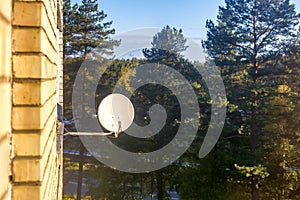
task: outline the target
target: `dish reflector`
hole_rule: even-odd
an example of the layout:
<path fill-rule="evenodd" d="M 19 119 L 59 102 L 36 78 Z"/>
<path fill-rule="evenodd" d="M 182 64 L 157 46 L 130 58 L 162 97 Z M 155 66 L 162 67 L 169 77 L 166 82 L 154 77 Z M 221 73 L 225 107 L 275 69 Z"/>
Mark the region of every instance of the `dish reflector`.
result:
<path fill-rule="evenodd" d="M 110 94 L 101 101 L 98 108 L 98 119 L 101 124 L 106 130 L 114 132 L 124 131 L 129 128 L 132 123 L 134 119 L 134 108 L 130 100 L 125 96 L 121 94 Z"/>

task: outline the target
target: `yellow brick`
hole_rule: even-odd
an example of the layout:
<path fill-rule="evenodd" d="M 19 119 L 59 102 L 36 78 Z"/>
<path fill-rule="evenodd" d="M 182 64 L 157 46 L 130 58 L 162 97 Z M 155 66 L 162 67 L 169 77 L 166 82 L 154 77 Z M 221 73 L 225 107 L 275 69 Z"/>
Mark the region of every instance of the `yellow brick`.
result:
<path fill-rule="evenodd" d="M 11 27 L 9 23 L 0 18 L 0 60 L 0 77 L 6 77 L 10 76 L 11 68 L 10 60 L 11 56 Z M 0 8 L 2 7 L 1 5 Z"/>
<path fill-rule="evenodd" d="M 13 200 L 41 200 L 41 190 L 40 186 L 32 186 L 20 185 L 16 185 L 12 187 L 12 192 Z"/>
<path fill-rule="evenodd" d="M 11 13 L 11 7 L 12 9 L 11 2 L 13 1 L 9 0 L 1 0 L 0 3 L 0 11 L 1 15 L 7 19 L 8 20 L 10 19 Z M 0 26 L 1 28 L 3 27 L 1 26 Z"/>
<path fill-rule="evenodd" d="M 56 159 L 56 153 L 55 148 L 52 148 L 51 154 L 49 156 L 49 161 L 47 164 L 44 176 L 42 188 L 42 191 L 44 195 L 44 198 L 42 199 L 51 199 L 53 198 L 49 198 L 53 195 L 53 192 L 51 192 L 51 185 L 53 184 L 57 184 L 57 180 L 55 180 L 55 174 L 57 170 L 56 171 L 57 166 Z"/>
<path fill-rule="evenodd" d="M 14 130 L 40 130 L 44 128 L 46 122 L 56 106 L 56 97 L 55 95 L 44 104 L 44 106 L 40 107 L 13 107 L 12 118 L 12 126 Z"/>
<path fill-rule="evenodd" d="M 13 108 L 13 114 L 12 112 L 13 117 L 12 121 L 13 127 L 13 129 L 18 130 L 26 130 L 37 129 L 41 129 L 43 128 L 42 119 L 41 121 L 42 115 L 41 117 L 42 109 L 43 108 L 35 107 L 17 107 Z"/>
<path fill-rule="evenodd" d="M 13 32 L 13 51 L 20 52 L 41 52 L 41 41 L 42 29 L 38 28 L 31 29 L 27 28 L 22 28 L 20 29 L 14 29 Z"/>
<path fill-rule="evenodd" d="M 47 181 L 50 171 L 51 167 L 57 167 L 53 164 L 56 158 L 56 135 L 54 130 L 50 133 L 50 137 L 47 140 L 47 145 L 44 150 L 42 156 L 43 157 L 28 157 L 16 156 L 13 161 L 13 172 L 14 182 L 40 182 L 46 179 Z"/>
<path fill-rule="evenodd" d="M 41 154 L 41 139 L 42 135 L 38 133 L 14 133 L 13 136 L 13 140 L 14 150 L 15 156 L 20 156 L 18 155 L 25 156 L 31 156 L 29 155 L 36 156 L 40 156 Z"/>
<path fill-rule="evenodd" d="M 63 39 L 59 40 L 59 52 L 63 52 L 63 44 L 62 40 Z"/>
<path fill-rule="evenodd" d="M 38 1 L 43 2 L 43 3 L 45 6 L 47 11 L 52 24 L 53 24 L 54 29 L 56 26 L 56 20 L 57 22 L 56 18 L 57 14 L 56 14 L 57 12 L 55 11 L 57 11 L 55 7 L 54 8 L 54 4 L 56 0 L 17 0 L 15 1 L 22 2 L 30 2 L 30 3 Z"/>
<path fill-rule="evenodd" d="M 56 2 L 55 1 L 57 0 L 16 0 L 14 1 L 23 2 L 34 2 L 38 1 L 43 2 L 46 8 L 46 9 L 49 13 L 49 17 L 53 18 L 53 21 L 56 22 L 56 8 L 54 6 Z"/>
<path fill-rule="evenodd" d="M 60 95 L 59 97 L 59 101 L 62 106 L 63 100 L 63 95 Z"/>
<path fill-rule="evenodd" d="M 56 69 L 57 69 L 56 65 L 52 64 L 45 56 L 33 55 L 14 55 L 13 58 L 13 66 L 14 76 L 17 78 L 39 78 L 43 79 L 48 78 L 52 78 L 56 77 Z"/>
<path fill-rule="evenodd" d="M 14 180 L 15 182 L 22 181 L 39 181 L 43 178 L 41 176 L 43 172 L 43 170 L 40 159 L 20 158 L 16 157 L 18 158 L 14 158 L 13 163 L 13 174 Z"/>
<path fill-rule="evenodd" d="M 59 84 L 59 92 L 62 92 L 63 90 L 63 81 L 62 83 L 63 79 L 64 78 L 60 77 L 61 79 L 60 80 L 61 82 Z"/>
<path fill-rule="evenodd" d="M 31 82 L 15 83 L 13 85 L 13 104 L 16 105 L 43 105 L 46 101 L 47 100 L 56 93 L 56 80 L 54 79 L 55 80 Z"/>
<path fill-rule="evenodd" d="M 57 11 L 54 7 L 52 1 L 54 0 L 43 0 L 43 2 L 47 11 L 48 18 L 53 29 L 54 30 L 56 30 L 57 26 L 57 14 L 56 10 Z"/>
<path fill-rule="evenodd" d="M 55 153 L 56 151 L 56 126 L 53 124 L 51 124 L 52 126 L 50 130 L 49 132 L 48 130 L 48 138 L 45 140 L 41 142 L 43 142 L 43 146 L 40 147 L 43 148 L 42 155 L 43 153 L 43 156 L 49 157 L 47 156 L 52 149 L 54 149 Z M 45 159 L 46 159 L 44 163 L 48 160 L 44 157 L 42 158 Z"/>
<path fill-rule="evenodd" d="M 45 166 L 49 163 L 50 163 L 49 159 L 49 155 L 53 155 L 51 156 L 56 157 L 57 152 L 56 150 L 57 142 L 56 138 L 57 140 L 56 133 L 56 127 L 54 126 L 51 132 L 50 134 L 49 132 L 49 137 L 45 146 L 44 145 L 43 158 L 43 163 Z"/>
<path fill-rule="evenodd" d="M 56 63 L 57 61 L 57 54 L 56 49 L 54 49 L 48 39 L 46 34 L 43 29 L 39 28 L 16 28 L 12 30 L 13 44 L 12 48 L 14 52 L 21 52 L 42 53 L 47 56 L 50 60 L 51 62 Z"/>
<path fill-rule="evenodd" d="M 1 96 L 0 101 L 0 112 L 1 110 L 0 118 L 0 134 L 2 133 L 6 133 L 10 131 L 11 121 L 11 85 L 9 82 L 5 83 L 6 82 L 1 83 L 0 81 L 0 92 Z"/>
<path fill-rule="evenodd" d="M 15 2 L 14 4 L 13 21 L 13 25 L 26 26 L 41 26 L 44 19 L 43 18 L 42 11 L 43 3 L 41 2 L 29 2 L 31 3 L 25 2 Z"/>
<path fill-rule="evenodd" d="M 50 39 L 52 45 L 56 48 L 57 43 L 56 40 L 56 28 L 52 26 L 47 15 L 47 12 L 43 3 L 41 2 L 30 2 L 32 3 L 24 2 L 15 2 L 14 6 L 14 10 L 13 25 L 20 26 L 41 27 L 43 27 L 47 34 Z"/>
<path fill-rule="evenodd" d="M 30 82 L 28 83 L 14 83 L 13 86 L 13 104 L 16 105 L 29 104 L 37 105 L 41 105 L 41 82 L 35 83 Z"/>
<path fill-rule="evenodd" d="M 57 13 L 56 0 L 50 0 L 46 1 L 46 0 L 44 2 L 46 6 L 48 11 L 49 11 L 48 16 L 49 14 L 49 18 L 53 18 L 54 21 L 57 22 Z"/>
<path fill-rule="evenodd" d="M 47 123 L 46 127 L 40 132 L 42 133 L 29 133 L 31 132 L 25 133 L 15 133 L 13 134 L 13 138 L 14 154 L 17 156 L 42 156 L 44 149 L 49 138 L 49 136 L 53 128 L 56 121 L 56 114 L 55 110 L 52 114 L 52 116 Z"/>
<path fill-rule="evenodd" d="M 43 157 L 39 159 L 38 158 L 16 157 L 13 161 L 13 173 L 14 181 L 15 183 L 20 182 L 41 182 L 50 178 L 48 176 L 50 172 L 48 168 L 55 167 L 54 163 L 53 163 L 56 157 L 56 148 L 52 148 L 52 154 L 47 154 L 43 155 Z M 53 141 L 53 137 L 52 137 L 48 139 L 52 141 Z"/>

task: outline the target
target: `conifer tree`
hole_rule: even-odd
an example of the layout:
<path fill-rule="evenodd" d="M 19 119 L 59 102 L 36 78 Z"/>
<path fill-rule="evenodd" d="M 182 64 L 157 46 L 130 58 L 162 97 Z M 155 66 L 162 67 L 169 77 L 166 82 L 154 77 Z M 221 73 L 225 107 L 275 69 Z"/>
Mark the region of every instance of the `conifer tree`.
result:
<path fill-rule="evenodd" d="M 283 46 L 289 48 L 291 43 L 289 41 L 296 37 L 296 27 L 299 21 L 299 16 L 295 11 L 295 6 L 290 4 L 289 0 L 225 0 L 226 5 L 219 8 L 219 12 L 216 23 L 210 20 L 207 21 L 207 40 L 202 41 L 202 45 L 207 51 L 209 55 L 221 69 L 227 92 L 228 101 L 234 106 L 233 112 L 228 115 L 227 123 L 224 129 L 226 136 L 240 139 L 231 139 L 231 145 L 240 147 L 238 151 L 240 155 L 236 155 L 236 161 L 240 166 L 236 165 L 236 169 L 249 178 L 251 185 L 251 195 L 253 200 L 259 200 L 259 188 L 263 181 L 268 175 L 265 167 L 261 164 L 266 164 L 263 159 L 263 141 L 262 136 L 264 132 L 263 128 L 269 123 L 266 119 L 269 115 L 272 108 L 266 109 L 268 103 L 274 93 L 277 83 L 271 79 L 272 75 L 274 69 L 268 67 L 270 63 L 274 63 L 274 58 L 282 59 L 277 56 L 282 53 Z"/>
<path fill-rule="evenodd" d="M 112 21 L 108 22 L 103 22 L 107 16 L 103 10 L 99 11 L 97 0 L 82 0 L 82 5 L 75 4 L 72 6 L 69 0 L 64 1 L 64 36 L 65 52 L 65 56 L 80 57 L 78 58 L 86 59 L 88 54 L 98 55 L 111 54 L 114 47 L 119 44 L 119 41 L 114 40 L 109 37 L 115 33 L 115 29 L 110 28 Z"/>
<path fill-rule="evenodd" d="M 225 0 L 226 6 L 220 8 L 216 25 L 211 19 L 207 21 L 206 26 L 208 30 L 207 35 L 207 40 L 202 42 L 203 46 L 219 66 L 242 63 L 250 64 L 255 72 L 267 61 L 269 54 L 280 51 L 281 44 L 288 39 L 295 36 L 296 26 L 299 22 L 299 16 L 295 10 L 295 5 L 291 4 L 289 0 Z"/>
<path fill-rule="evenodd" d="M 185 51 L 188 47 L 186 44 L 187 40 L 184 36 L 182 32 L 182 29 L 177 30 L 176 28 L 172 28 L 168 25 L 165 27 L 159 32 L 154 35 L 151 43 L 152 47 L 151 49 L 144 49 L 143 52 L 144 56 L 149 60 L 156 61 L 166 59 L 171 60 L 172 58 L 175 59 L 173 62 L 177 60 L 177 59 L 181 57 L 181 53 Z"/>

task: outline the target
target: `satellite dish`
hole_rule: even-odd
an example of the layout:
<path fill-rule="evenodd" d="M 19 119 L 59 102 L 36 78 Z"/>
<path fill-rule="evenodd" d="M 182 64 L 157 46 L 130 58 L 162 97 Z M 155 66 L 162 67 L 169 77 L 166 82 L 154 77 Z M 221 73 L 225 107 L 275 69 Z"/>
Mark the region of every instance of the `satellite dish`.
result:
<path fill-rule="evenodd" d="M 100 123 L 106 130 L 117 133 L 123 131 L 124 131 L 129 128 L 132 123 L 134 119 L 134 108 L 130 100 L 125 96 L 121 94 L 118 94 L 114 93 L 116 94 L 111 94 L 107 96 L 103 99 L 99 105 L 98 110 L 98 119 Z"/>
<path fill-rule="evenodd" d="M 125 96 L 121 94 L 110 94 L 101 101 L 98 108 L 98 119 L 100 123 L 104 128 L 111 132 L 69 132 L 67 129 L 64 136 L 68 135 L 75 136 L 109 136 L 114 135 L 114 138 L 117 138 L 120 132 L 124 131 L 129 128 L 133 121 L 134 117 L 134 108 L 130 100 Z"/>

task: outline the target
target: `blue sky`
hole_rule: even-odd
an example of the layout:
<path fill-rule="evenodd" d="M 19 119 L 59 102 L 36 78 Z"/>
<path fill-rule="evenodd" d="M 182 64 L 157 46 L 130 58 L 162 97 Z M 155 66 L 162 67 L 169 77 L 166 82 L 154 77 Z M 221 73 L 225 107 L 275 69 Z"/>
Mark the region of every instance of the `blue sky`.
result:
<path fill-rule="evenodd" d="M 117 34 L 128 31 L 141 28 L 161 28 L 166 25 L 178 28 L 182 28 L 185 36 L 196 39 L 205 38 L 206 32 L 205 25 L 206 19 L 216 19 L 218 11 L 218 6 L 224 6 L 224 0 L 98 0 L 100 8 L 108 15 L 107 19 L 108 21 L 113 20 L 112 28 L 115 28 Z M 297 11 L 300 12 L 300 4 L 299 0 L 291 0 L 292 3 L 296 4 Z M 72 2 L 81 2 L 81 0 L 72 0 Z"/>

